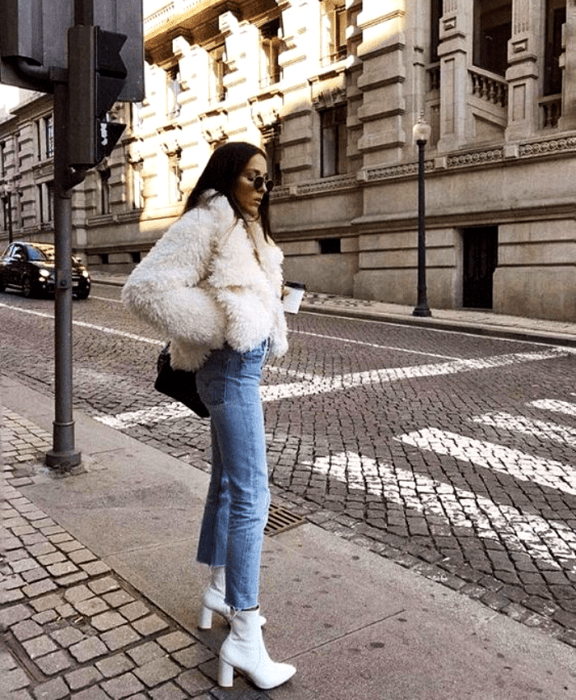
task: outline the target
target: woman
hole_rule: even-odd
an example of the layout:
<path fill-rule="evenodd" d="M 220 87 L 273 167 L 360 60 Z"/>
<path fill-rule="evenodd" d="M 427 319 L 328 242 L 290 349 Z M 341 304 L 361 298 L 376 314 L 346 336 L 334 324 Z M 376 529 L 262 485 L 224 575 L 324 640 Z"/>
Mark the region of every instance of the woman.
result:
<path fill-rule="evenodd" d="M 246 673 L 259 688 L 268 689 L 282 684 L 296 672 L 292 666 L 271 661 L 264 647 L 258 601 L 261 551 L 269 503 L 269 494 L 263 411 L 259 393 L 260 374 L 269 354 L 281 357 L 287 350 L 287 329 L 281 302 L 282 272 L 282 251 L 271 240 L 269 220 L 269 189 L 265 154 L 258 148 L 246 142 L 230 142 L 216 149 L 187 200 L 184 212 L 131 274 L 123 290 L 122 299 L 133 312 L 171 338 L 171 362 L 175 369 L 196 370 L 197 390 L 210 411 L 212 446 L 212 474 L 198 546 L 198 561 L 212 566 L 211 582 L 203 598 L 199 627 L 211 628 L 213 610 L 230 620 L 231 630 L 220 651 L 219 685 L 231 687 L 234 667 Z"/>

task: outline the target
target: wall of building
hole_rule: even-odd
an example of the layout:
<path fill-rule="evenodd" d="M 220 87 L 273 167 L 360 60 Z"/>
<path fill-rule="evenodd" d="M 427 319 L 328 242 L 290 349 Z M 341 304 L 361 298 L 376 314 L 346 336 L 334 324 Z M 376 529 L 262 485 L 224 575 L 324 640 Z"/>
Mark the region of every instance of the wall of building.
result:
<path fill-rule="evenodd" d="M 452 309 L 483 300 L 498 312 L 572 320 L 576 312 L 576 246 L 573 184 L 576 144 L 576 5 L 542 0 L 501 0 L 497 16 L 482 14 L 487 5 L 469 0 L 272 0 L 236 2 L 193 3 L 177 0 L 152 7 L 146 20 L 146 101 L 137 107 L 119 106 L 113 117 L 129 124 L 119 146 L 74 195 L 75 244 L 92 265 L 117 271 L 130 269 L 181 211 L 186 192 L 192 187 L 214 147 L 225 140 L 249 140 L 266 148 L 279 181 L 272 195 L 272 217 L 277 239 L 284 251 L 286 278 L 305 282 L 310 290 L 409 304 L 416 302 L 417 258 L 417 157 L 411 130 L 422 113 L 433 127 L 425 154 L 428 305 Z M 24 236 L 49 235 L 48 225 L 39 221 L 36 185 L 51 178 L 50 163 L 35 160 L 34 122 L 50 107 L 42 97 L 35 104 L 19 107 L 0 124 L 0 140 L 8 143 L 7 157 L 18 162 L 0 183 L 13 179 L 22 193 L 15 216 Z M 562 93 L 546 95 L 552 60 L 546 52 L 547 10 L 565 12 L 563 49 L 554 59 Z M 500 37 L 499 54 L 490 56 L 479 43 L 489 27 Z M 16 134 L 17 154 L 11 155 L 8 134 Z M 346 35 L 333 30 L 344 20 Z M 493 264 L 480 283 L 476 276 Z M 438 16 L 436 33 L 430 22 Z"/>

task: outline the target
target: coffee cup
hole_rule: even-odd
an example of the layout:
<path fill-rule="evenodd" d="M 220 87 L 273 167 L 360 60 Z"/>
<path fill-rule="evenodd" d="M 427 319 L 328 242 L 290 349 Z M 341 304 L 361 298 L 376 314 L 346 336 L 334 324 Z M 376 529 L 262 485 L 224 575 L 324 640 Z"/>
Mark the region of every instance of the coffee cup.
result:
<path fill-rule="evenodd" d="M 296 282 L 288 282 L 290 281 L 284 283 L 282 304 L 285 312 L 294 314 L 298 313 L 304 294 L 306 288 L 305 284 Z"/>

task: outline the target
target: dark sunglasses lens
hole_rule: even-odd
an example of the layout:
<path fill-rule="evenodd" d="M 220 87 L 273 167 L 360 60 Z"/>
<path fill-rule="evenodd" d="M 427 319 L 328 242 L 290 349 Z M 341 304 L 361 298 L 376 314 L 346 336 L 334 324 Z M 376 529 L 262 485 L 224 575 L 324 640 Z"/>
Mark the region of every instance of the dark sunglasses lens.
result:
<path fill-rule="evenodd" d="M 253 185 L 256 190 L 260 190 L 264 184 L 267 191 L 271 191 L 274 185 L 273 180 L 265 180 L 265 178 L 261 176 L 257 176 L 253 181 Z"/>

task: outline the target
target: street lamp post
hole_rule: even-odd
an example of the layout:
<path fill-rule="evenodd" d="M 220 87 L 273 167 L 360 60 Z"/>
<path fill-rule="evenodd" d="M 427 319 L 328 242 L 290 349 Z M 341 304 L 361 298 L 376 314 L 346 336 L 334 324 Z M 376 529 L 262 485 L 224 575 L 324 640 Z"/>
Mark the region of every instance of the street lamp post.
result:
<path fill-rule="evenodd" d="M 425 221 L 425 147 L 431 133 L 431 127 L 425 120 L 422 113 L 413 128 L 413 136 L 418 148 L 418 271 L 417 294 L 417 304 L 413 311 L 413 316 L 422 317 L 430 317 L 431 313 L 427 303 L 426 274 L 426 244 Z"/>

